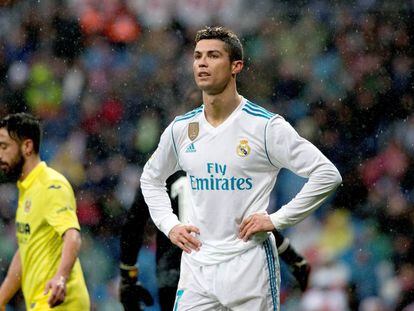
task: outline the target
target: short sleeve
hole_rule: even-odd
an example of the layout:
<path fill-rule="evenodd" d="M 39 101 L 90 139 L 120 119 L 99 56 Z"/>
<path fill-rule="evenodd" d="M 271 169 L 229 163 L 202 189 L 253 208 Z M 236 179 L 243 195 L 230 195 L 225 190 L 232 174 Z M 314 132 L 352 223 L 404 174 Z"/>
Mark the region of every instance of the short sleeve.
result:
<path fill-rule="evenodd" d="M 69 229 L 72 228 L 80 230 L 78 219 L 76 213 L 76 203 L 74 194 L 72 188 L 67 184 L 58 180 L 57 182 L 52 182 L 46 186 L 46 196 L 45 217 L 48 224 L 61 236 Z"/>

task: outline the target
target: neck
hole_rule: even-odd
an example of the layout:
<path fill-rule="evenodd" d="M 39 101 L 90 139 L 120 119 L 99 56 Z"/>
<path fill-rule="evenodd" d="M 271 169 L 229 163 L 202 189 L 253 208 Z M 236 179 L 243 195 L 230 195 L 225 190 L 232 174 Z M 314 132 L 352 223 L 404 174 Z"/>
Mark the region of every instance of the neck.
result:
<path fill-rule="evenodd" d="M 23 166 L 21 178 L 20 176 L 19 180 L 22 181 L 30 174 L 30 173 L 41 161 L 39 155 L 33 155 L 31 156 L 26 158 Z"/>
<path fill-rule="evenodd" d="M 203 93 L 203 101 L 205 108 L 205 116 L 207 120 L 212 126 L 217 127 L 227 119 L 233 111 L 237 108 L 241 101 L 241 97 L 238 93 L 236 89 L 228 89 L 221 93 L 216 95 L 210 95 L 204 92 Z"/>

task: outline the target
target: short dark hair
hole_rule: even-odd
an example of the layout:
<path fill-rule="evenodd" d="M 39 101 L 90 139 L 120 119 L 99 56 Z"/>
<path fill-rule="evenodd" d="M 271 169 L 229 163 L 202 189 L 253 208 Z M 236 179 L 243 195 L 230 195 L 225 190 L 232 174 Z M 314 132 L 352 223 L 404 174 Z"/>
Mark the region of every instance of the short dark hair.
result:
<path fill-rule="evenodd" d="M 196 33 L 195 41 L 196 45 L 200 40 L 209 39 L 217 39 L 223 41 L 226 45 L 227 51 L 230 57 L 230 61 L 243 60 L 243 47 L 241 42 L 237 35 L 232 31 L 224 27 L 220 26 L 207 26 Z"/>
<path fill-rule="evenodd" d="M 17 113 L 13 114 L 10 114 L 0 120 L 0 128 L 6 128 L 11 138 L 16 141 L 20 142 L 25 139 L 31 139 L 33 142 L 33 147 L 34 151 L 38 154 L 39 153 L 41 138 L 41 127 L 39 119 L 30 114 L 26 113 Z"/>

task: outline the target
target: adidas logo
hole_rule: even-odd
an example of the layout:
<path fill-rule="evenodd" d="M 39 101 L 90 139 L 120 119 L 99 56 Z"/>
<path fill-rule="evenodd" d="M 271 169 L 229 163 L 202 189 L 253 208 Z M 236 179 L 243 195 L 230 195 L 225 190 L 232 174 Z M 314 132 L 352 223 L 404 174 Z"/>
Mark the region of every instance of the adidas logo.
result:
<path fill-rule="evenodd" d="M 187 153 L 191 153 L 196 152 L 196 151 L 195 147 L 193 143 L 189 144 L 191 145 L 187 145 L 189 146 L 187 147 L 185 152 Z"/>

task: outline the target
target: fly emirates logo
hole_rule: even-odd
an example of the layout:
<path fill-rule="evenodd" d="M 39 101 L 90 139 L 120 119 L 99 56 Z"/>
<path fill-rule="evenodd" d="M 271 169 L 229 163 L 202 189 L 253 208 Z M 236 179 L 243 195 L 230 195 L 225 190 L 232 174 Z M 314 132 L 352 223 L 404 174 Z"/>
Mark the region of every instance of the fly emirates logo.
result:
<path fill-rule="evenodd" d="M 209 176 L 207 177 L 200 177 L 189 175 L 192 190 L 219 190 L 228 191 L 241 190 L 239 191 L 249 190 L 253 188 L 252 178 L 248 177 L 248 178 L 229 176 L 226 175 L 227 171 L 227 164 L 211 163 L 206 163 L 206 171 Z"/>

